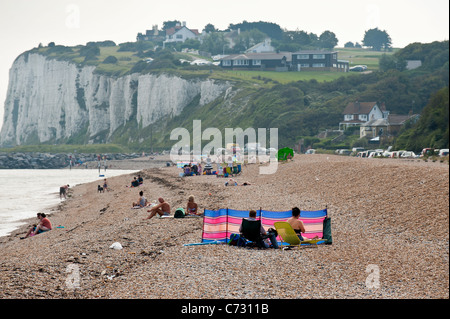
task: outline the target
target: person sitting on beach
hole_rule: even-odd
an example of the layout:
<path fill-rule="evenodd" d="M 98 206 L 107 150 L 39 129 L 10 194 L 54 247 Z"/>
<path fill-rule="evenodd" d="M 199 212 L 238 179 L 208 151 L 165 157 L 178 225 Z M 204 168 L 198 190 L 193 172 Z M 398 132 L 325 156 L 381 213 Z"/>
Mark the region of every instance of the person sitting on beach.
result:
<path fill-rule="evenodd" d="M 28 231 L 25 237 L 21 237 L 21 239 L 24 239 L 28 237 L 33 236 L 52 229 L 52 225 L 49 219 L 47 218 L 45 213 L 37 213 L 37 217 L 40 221 L 38 225 L 33 225 Z"/>
<path fill-rule="evenodd" d="M 61 200 L 63 196 L 66 200 L 66 196 L 67 190 L 69 187 L 68 183 L 67 185 L 64 185 L 60 187 L 60 193 L 59 191 L 60 198 Z"/>
<path fill-rule="evenodd" d="M 304 226 L 303 222 L 300 219 L 299 221 L 300 214 L 300 210 L 298 207 L 294 207 L 293 209 L 292 207 L 292 217 L 290 217 L 287 221 L 292 227 L 301 241 L 305 240 L 304 239 L 301 234 L 306 232 Z"/>
<path fill-rule="evenodd" d="M 185 165 L 184 168 L 184 176 L 191 176 L 191 167 L 189 165 Z"/>
<path fill-rule="evenodd" d="M 261 224 L 260 233 L 263 239 L 264 238 L 269 238 L 272 244 L 273 249 L 274 248 L 278 248 L 278 244 L 276 239 L 276 235 L 273 233 L 269 233 L 269 235 Z M 257 221 L 256 217 L 258 213 L 254 210 L 250 210 L 249 213 L 249 217 L 245 220 L 252 221 Z M 268 246 L 262 238 L 261 242 L 257 243 L 259 247 L 266 248 L 268 248 Z M 242 235 L 242 222 L 239 229 L 240 234 L 241 233 Z"/>
<path fill-rule="evenodd" d="M 211 175 L 211 170 L 212 172 L 213 166 L 210 164 L 212 163 L 207 163 L 204 168 L 204 169 L 206 173 L 206 175 Z"/>
<path fill-rule="evenodd" d="M 147 201 L 145 197 L 143 195 L 143 191 L 140 191 L 139 194 L 140 196 L 137 202 L 133 202 L 132 207 L 133 208 L 141 208 L 146 206 L 147 205 Z"/>
<path fill-rule="evenodd" d="M 138 187 L 139 185 L 139 183 L 136 177 L 134 177 L 133 181 L 131 183 L 131 187 Z"/>
<path fill-rule="evenodd" d="M 157 214 L 159 214 L 160 218 L 162 216 L 169 216 L 170 214 L 171 209 L 170 205 L 166 202 L 165 202 L 163 198 L 160 197 L 158 200 L 160 202 L 147 211 L 151 213 L 150 214 L 147 218 L 144 219 L 150 219 L 156 215 Z"/>
<path fill-rule="evenodd" d="M 198 212 L 198 206 L 195 202 L 194 196 L 192 195 L 190 195 L 188 199 L 187 207 L 186 211 L 188 215 L 200 215 L 202 214 Z"/>
<path fill-rule="evenodd" d="M 139 176 L 138 174 L 138 176 L 137 180 L 139 185 L 143 184 L 143 179 L 140 174 Z"/>
<path fill-rule="evenodd" d="M 198 168 L 198 167 L 195 163 L 192 167 L 192 171 L 193 175 L 199 175 Z"/>

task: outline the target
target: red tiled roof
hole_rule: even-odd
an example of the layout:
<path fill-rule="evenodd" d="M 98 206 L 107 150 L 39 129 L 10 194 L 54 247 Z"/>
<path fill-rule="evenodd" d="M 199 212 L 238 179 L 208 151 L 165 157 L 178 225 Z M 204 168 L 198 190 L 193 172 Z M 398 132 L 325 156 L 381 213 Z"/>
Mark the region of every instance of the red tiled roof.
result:
<path fill-rule="evenodd" d="M 175 26 L 175 27 L 170 28 L 166 30 L 166 35 L 170 36 L 171 35 L 172 35 L 184 27 L 186 26 Z M 196 35 L 198 35 L 200 34 L 198 30 L 199 29 L 189 29 L 186 27 L 186 29 L 190 30 L 192 32 Z"/>
<path fill-rule="evenodd" d="M 176 27 L 172 27 L 166 30 L 166 35 L 171 35 L 175 33 L 177 31 L 183 27 L 179 26 L 174 26 Z"/>

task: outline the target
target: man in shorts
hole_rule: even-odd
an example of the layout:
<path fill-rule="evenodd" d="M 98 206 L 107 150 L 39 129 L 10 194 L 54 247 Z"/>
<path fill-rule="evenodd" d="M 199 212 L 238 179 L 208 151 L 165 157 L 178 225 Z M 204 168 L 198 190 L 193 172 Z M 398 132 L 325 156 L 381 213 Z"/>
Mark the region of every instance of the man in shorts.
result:
<path fill-rule="evenodd" d="M 159 214 L 160 217 L 165 216 L 169 216 L 171 211 L 171 209 L 170 205 L 166 202 L 165 202 L 163 198 L 160 197 L 158 200 L 160 202 L 147 211 L 151 213 L 150 214 L 147 218 L 144 219 L 150 219 L 156 215 L 157 214 Z"/>

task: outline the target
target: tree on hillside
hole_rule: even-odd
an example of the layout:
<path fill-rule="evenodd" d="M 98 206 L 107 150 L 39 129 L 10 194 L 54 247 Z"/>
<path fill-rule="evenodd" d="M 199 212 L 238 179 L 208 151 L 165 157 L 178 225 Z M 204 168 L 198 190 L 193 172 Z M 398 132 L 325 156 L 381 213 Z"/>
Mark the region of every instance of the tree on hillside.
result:
<path fill-rule="evenodd" d="M 449 40 L 440 42 L 436 41 L 431 43 L 421 44 L 423 43 L 414 43 L 410 44 L 401 50 L 394 54 L 397 58 L 405 60 L 420 60 L 422 63 L 422 69 L 435 70 L 435 69 L 446 68 L 448 73 L 449 53 Z"/>
<path fill-rule="evenodd" d="M 219 54 L 223 53 L 226 47 L 228 47 L 229 43 L 225 38 L 224 34 L 219 32 L 211 32 L 213 33 L 209 33 L 204 37 L 199 49 L 202 51 L 209 52 L 213 55 Z"/>
<path fill-rule="evenodd" d="M 167 30 L 171 28 L 177 26 L 175 25 L 180 24 L 180 21 L 176 20 L 172 20 L 174 21 L 164 21 L 163 24 L 163 30 Z"/>
<path fill-rule="evenodd" d="M 449 86 L 443 88 L 432 96 L 429 103 L 423 110 L 419 121 L 413 127 L 407 127 L 397 139 L 396 148 L 403 149 L 410 149 L 418 152 L 426 147 L 439 148 L 449 148 Z"/>
<path fill-rule="evenodd" d="M 387 50 L 391 48 L 392 41 L 390 37 L 386 31 L 384 30 L 382 31 L 377 28 L 373 29 L 371 29 L 365 32 L 364 38 L 363 41 L 363 45 L 368 47 L 372 47 L 373 50 L 377 51 L 381 51 L 381 49 Z"/>
<path fill-rule="evenodd" d="M 333 32 L 329 31 L 324 31 L 319 37 L 319 43 L 318 43 L 320 48 L 328 49 L 332 49 L 337 45 L 338 41 L 335 34 Z"/>
<path fill-rule="evenodd" d="M 257 29 L 252 29 L 252 30 L 241 32 L 239 36 L 238 37 L 237 42 L 233 49 L 234 49 L 235 52 L 240 52 L 244 51 L 257 44 L 264 41 L 265 38 L 267 38 L 267 35 Z"/>
<path fill-rule="evenodd" d="M 283 35 L 283 31 L 279 25 L 274 23 L 260 21 L 258 22 L 248 22 L 244 20 L 242 23 L 234 24 L 230 24 L 228 28 L 228 30 L 235 30 L 240 29 L 241 32 L 245 31 L 249 31 L 253 29 L 257 29 L 263 33 L 267 35 L 272 39 L 281 40 L 281 39 Z"/>
<path fill-rule="evenodd" d="M 204 27 L 203 31 L 205 31 L 207 33 L 213 32 L 217 32 L 218 31 L 213 24 L 209 23 Z"/>
<path fill-rule="evenodd" d="M 309 33 L 299 30 L 294 31 L 284 31 L 283 35 L 281 40 L 272 40 L 272 44 L 277 50 L 294 52 L 300 50 L 315 49 L 318 45 L 318 36 L 313 33 Z"/>
<path fill-rule="evenodd" d="M 379 69 L 382 71 L 387 71 L 393 69 L 395 69 L 401 71 L 405 70 L 407 64 L 405 60 L 397 57 L 398 56 L 392 55 L 383 54 L 380 58 L 379 61 Z"/>

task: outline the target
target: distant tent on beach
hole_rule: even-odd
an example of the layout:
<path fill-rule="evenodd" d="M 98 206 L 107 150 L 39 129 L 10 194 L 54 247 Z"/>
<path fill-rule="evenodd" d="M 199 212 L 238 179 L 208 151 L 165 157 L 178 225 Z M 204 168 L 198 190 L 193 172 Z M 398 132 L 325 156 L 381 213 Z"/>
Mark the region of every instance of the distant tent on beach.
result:
<path fill-rule="evenodd" d="M 283 161 L 287 160 L 289 155 L 290 155 L 292 159 L 294 155 L 293 149 L 286 147 L 285 148 L 279 149 L 277 153 L 278 162 L 279 161 Z"/>

